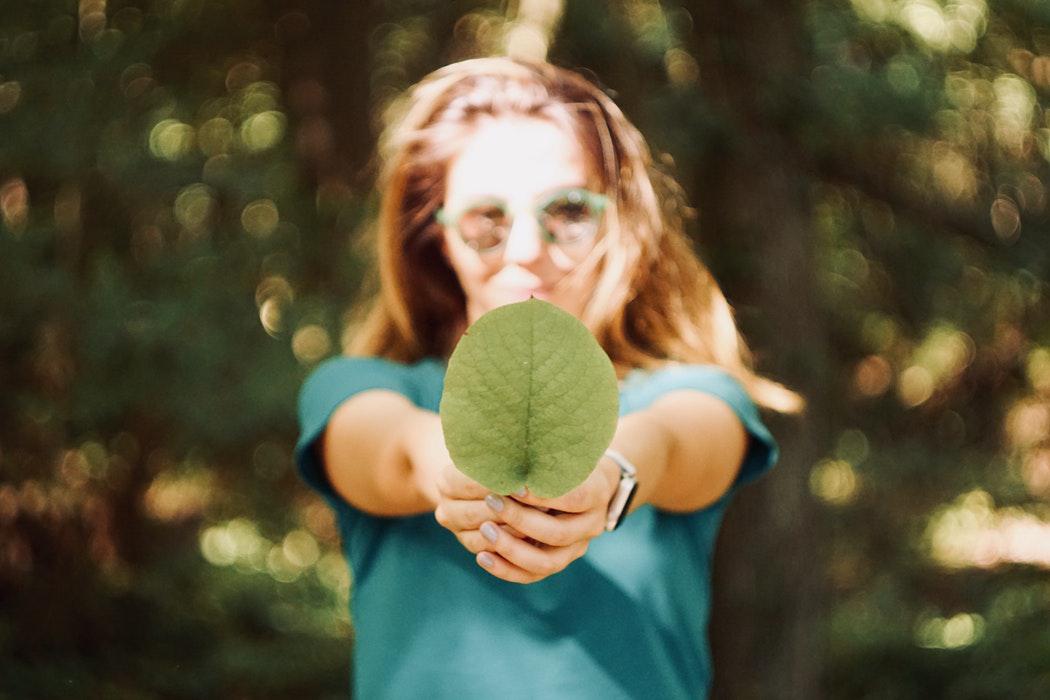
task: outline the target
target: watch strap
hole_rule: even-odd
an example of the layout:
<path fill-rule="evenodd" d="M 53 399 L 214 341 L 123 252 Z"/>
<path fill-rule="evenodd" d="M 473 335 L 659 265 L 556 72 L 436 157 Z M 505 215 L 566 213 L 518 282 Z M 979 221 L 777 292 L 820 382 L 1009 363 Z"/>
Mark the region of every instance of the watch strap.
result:
<path fill-rule="evenodd" d="M 633 464 L 619 452 L 609 447 L 604 454 L 620 467 L 621 474 L 619 485 L 611 500 L 608 508 L 605 531 L 614 531 L 623 520 L 637 490 L 637 471 Z"/>

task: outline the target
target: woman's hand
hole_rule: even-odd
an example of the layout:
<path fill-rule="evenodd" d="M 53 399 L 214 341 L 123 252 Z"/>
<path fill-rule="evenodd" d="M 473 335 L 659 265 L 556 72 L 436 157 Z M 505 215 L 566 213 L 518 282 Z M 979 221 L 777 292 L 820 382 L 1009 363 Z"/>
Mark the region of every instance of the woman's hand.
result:
<path fill-rule="evenodd" d="M 466 548 L 473 553 L 478 553 L 485 548 L 478 541 L 488 544 L 488 540 L 481 535 L 479 529 L 486 520 L 491 519 L 485 498 L 490 495 L 495 496 L 492 492 L 457 469 L 452 462 L 447 461 L 436 469 L 433 481 L 436 497 L 434 514 L 437 522 L 451 531 Z M 504 530 L 512 537 L 526 539 L 524 535 L 509 525 L 503 525 Z"/>
<path fill-rule="evenodd" d="M 492 493 L 448 463 L 437 478 L 440 500 L 434 512 L 438 522 L 453 532 L 465 548 L 477 555 L 476 562 L 492 574 L 510 582 L 533 583 L 562 570 L 586 552 L 591 539 L 604 532 L 607 508 L 619 480 L 619 468 L 605 460 L 600 462 L 584 482 L 568 493 L 553 499 L 541 499 L 531 495 L 503 497 Z M 491 564 L 486 564 L 486 556 L 491 558 Z"/>

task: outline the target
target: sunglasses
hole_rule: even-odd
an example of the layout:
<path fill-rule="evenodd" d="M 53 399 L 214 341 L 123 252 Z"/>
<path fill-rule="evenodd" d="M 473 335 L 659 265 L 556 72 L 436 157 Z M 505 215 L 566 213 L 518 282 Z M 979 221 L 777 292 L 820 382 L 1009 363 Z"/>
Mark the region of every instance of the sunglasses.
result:
<path fill-rule="evenodd" d="M 549 193 L 533 206 L 533 214 L 540 227 L 544 240 L 560 247 L 569 247 L 591 240 L 598 231 L 602 212 L 607 204 L 606 196 L 581 188 L 565 188 Z M 455 211 L 448 211 L 444 207 L 438 210 L 435 216 L 438 222 L 455 230 L 467 246 L 480 253 L 494 252 L 505 244 L 517 214 L 504 199 L 485 197 L 469 203 Z"/>

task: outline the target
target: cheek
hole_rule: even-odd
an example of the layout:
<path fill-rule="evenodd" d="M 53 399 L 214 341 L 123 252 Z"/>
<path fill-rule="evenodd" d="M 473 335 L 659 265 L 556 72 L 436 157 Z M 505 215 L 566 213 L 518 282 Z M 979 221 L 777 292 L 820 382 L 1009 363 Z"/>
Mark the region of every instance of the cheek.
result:
<path fill-rule="evenodd" d="M 550 247 L 550 258 L 556 268 L 566 274 L 571 273 L 578 265 L 578 261 L 569 256 L 559 248 Z"/>
<path fill-rule="evenodd" d="M 464 288 L 472 288 L 484 283 L 489 275 L 486 268 L 472 252 L 450 243 L 445 239 L 441 245 L 446 259 Z"/>

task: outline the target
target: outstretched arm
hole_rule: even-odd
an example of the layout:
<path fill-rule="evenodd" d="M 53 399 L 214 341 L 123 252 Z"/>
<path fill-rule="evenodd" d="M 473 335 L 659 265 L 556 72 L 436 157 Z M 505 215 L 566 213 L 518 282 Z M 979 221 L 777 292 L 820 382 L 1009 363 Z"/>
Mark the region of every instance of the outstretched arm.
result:
<path fill-rule="evenodd" d="M 436 454 L 438 446 L 430 444 L 420 447 L 419 439 L 423 426 L 420 421 L 421 411 L 402 395 L 388 390 L 369 390 L 356 395 L 343 403 L 332 415 L 316 447 L 333 488 L 352 505 L 366 512 L 387 517 L 413 515 L 432 511 L 433 494 L 429 481 L 413 479 L 415 455 L 421 448 Z"/>
<path fill-rule="evenodd" d="M 747 452 L 748 438 L 741 420 L 725 401 L 710 394 L 690 389 L 682 389 L 666 393 L 645 411 L 652 421 L 662 427 L 669 437 L 670 453 L 665 467 L 655 469 L 641 457 L 641 464 L 635 462 L 639 472 L 640 486 L 648 471 L 656 476 L 650 493 L 640 495 L 643 502 L 650 502 L 657 508 L 673 512 L 691 512 L 710 505 L 723 496 L 736 478 Z"/>
<path fill-rule="evenodd" d="M 477 554 L 483 567 L 483 551 L 491 557 L 490 573 L 510 581 L 531 582 L 559 572 L 585 553 L 591 539 L 604 532 L 606 511 L 619 479 L 619 468 L 603 457 L 584 483 L 557 499 L 542 500 L 530 495 L 503 497 L 492 493 L 460 472 L 448 457 L 438 414 L 419 408 L 393 391 L 374 389 L 356 396 L 337 408 L 318 446 L 333 487 L 351 504 L 373 514 L 389 516 L 434 512 L 438 522 L 456 535 L 466 549 Z M 668 511 L 685 512 L 714 503 L 731 485 L 747 448 L 747 437 L 734 412 L 722 400 L 684 388 L 662 397 L 648 408 L 634 412 L 619 421 L 611 446 L 624 454 L 638 469 L 638 490 L 630 510 L 646 503 Z"/>

